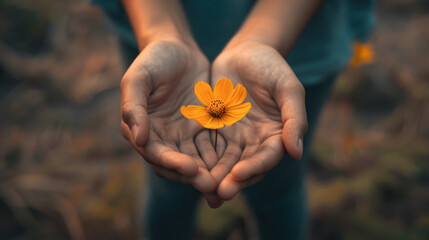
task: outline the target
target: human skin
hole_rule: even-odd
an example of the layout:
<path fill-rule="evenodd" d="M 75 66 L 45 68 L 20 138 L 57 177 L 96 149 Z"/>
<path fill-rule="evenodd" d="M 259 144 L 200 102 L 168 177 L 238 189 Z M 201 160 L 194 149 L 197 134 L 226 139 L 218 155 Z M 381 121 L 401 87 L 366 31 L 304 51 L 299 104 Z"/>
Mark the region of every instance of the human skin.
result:
<path fill-rule="evenodd" d="M 247 89 L 248 93 L 246 100 L 251 102 L 252 108 L 244 118 L 230 127 L 223 128 L 219 131 L 225 140 L 225 152 L 211 172 L 219 185 L 216 192 L 219 199 L 213 203 L 212 207 L 220 206 L 223 201 L 231 199 L 241 190 L 262 180 L 266 173 L 275 167 L 287 153 L 297 161 L 301 158 L 303 150 L 303 138 L 307 128 L 307 121 L 305 109 L 305 92 L 303 87 L 284 58 L 290 50 L 304 27 L 313 14 L 321 4 L 320 0 L 262 0 L 257 2 L 252 11 L 241 28 L 215 60 L 212 66 L 211 79 L 218 79 L 226 76 L 236 84 L 241 84 Z"/>
<path fill-rule="evenodd" d="M 252 108 L 246 116 L 232 126 L 219 129 L 219 133 L 225 140 L 225 152 L 211 171 L 211 173 L 219 184 L 217 192 L 221 200 L 229 200 L 241 190 L 262 180 L 265 174 L 277 165 L 286 153 L 296 160 L 301 159 L 303 148 L 302 144 L 307 125 L 304 97 L 305 99 L 305 90 L 285 60 L 275 49 L 256 42 L 246 42 L 224 52 L 216 60 L 213 65 L 212 79 L 224 76 L 233 79 L 234 85 L 241 84 L 247 89 L 247 100 L 252 104 Z"/>
<path fill-rule="evenodd" d="M 203 193 L 212 192 L 216 187 L 216 183 L 208 168 L 218 160 L 210 139 L 209 132 L 198 124 L 183 117 L 179 108 L 184 105 L 195 104 L 199 102 L 193 91 L 193 86 L 199 81 L 209 82 L 209 62 L 192 39 L 178 1 L 156 1 L 146 0 L 138 1 L 124 0 L 123 3 L 133 27 L 141 52 L 125 73 L 121 82 L 121 110 L 122 118 L 121 129 L 123 135 L 143 157 L 150 165 L 155 173 L 161 177 L 191 185 Z"/>
<path fill-rule="evenodd" d="M 307 128 L 304 98 L 304 89 L 283 58 L 292 47 L 306 23 L 321 1 L 311 0 L 259 0 L 240 30 L 232 39 L 211 66 L 211 76 L 209 63 L 196 44 L 191 35 L 179 2 L 175 0 L 122 0 L 123 4 L 130 20 L 141 52 L 127 71 L 121 82 L 122 100 L 122 133 L 151 166 L 154 171 L 161 177 L 191 185 L 203 193 L 211 207 L 218 207 L 226 200 L 230 199 L 242 189 L 261 180 L 267 171 L 275 167 L 286 153 L 298 160 L 302 154 L 302 139 Z M 217 155 L 214 151 L 209 132 L 194 122 L 183 117 L 179 111 L 181 106 L 198 103 L 192 88 L 197 81 L 204 81 L 214 85 L 216 80 L 228 76 L 235 84 L 240 83 L 247 88 L 249 100 L 253 107 L 245 118 L 231 126 L 219 130 L 220 134 Z"/>

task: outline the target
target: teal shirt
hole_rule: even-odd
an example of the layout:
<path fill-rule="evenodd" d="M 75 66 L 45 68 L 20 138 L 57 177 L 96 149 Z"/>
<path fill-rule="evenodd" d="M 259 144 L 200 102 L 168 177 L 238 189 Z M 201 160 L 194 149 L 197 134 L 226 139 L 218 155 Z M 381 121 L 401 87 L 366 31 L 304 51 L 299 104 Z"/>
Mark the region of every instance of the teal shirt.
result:
<path fill-rule="evenodd" d="M 374 23 L 374 0 L 326 0 L 307 25 L 286 59 L 304 86 L 310 86 L 318 83 L 323 80 L 325 76 L 339 71 L 346 66 L 351 56 L 351 43 L 355 40 L 364 41 L 370 36 Z M 251 0 L 181 0 L 194 37 L 204 53 L 210 60 L 214 59 L 237 31 L 250 11 L 255 1 Z M 113 31 L 117 33 L 123 41 L 137 48 L 137 44 L 127 17 L 119 0 L 90 0 L 103 9 Z"/>

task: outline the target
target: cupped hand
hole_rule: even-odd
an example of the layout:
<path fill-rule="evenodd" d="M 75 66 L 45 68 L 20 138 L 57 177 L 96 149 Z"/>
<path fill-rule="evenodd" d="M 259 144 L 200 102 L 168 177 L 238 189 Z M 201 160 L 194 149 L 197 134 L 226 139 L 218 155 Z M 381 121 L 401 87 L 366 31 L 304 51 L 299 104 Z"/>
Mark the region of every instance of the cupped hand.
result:
<path fill-rule="evenodd" d="M 307 128 L 307 121 L 305 107 L 305 93 L 304 88 L 282 56 L 274 49 L 256 42 L 245 42 L 234 46 L 226 48 L 213 63 L 211 76 L 214 84 L 216 80 L 226 77 L 233 81 L 234 85 L 241 84 L 247 89 L 247 96 L 245 102 L 249 101 L 252 107 L 245 117 L 232 125 L 219 129 L 219 133 L 225 140 L 225 145 L 220 147 L 225 149 L 223 154 L 211 171 L 211 173 L 219 184 L 217 191 L 218 196 L 223 200 L 228 200 L 235 196 L 240 190 L 261 181 L 265 174 L 276 166 L 286 153 L 296 160 L 301 158 L 303 150 L 302 141 Z"/>
<path fill-rule="evenodd" d="M 148 44 L 138 56 L 126 72 L 121 82 L 121 112 L 122 118 L 121 129 L 123 135 L 144 158 L 151 166 L 155 173 L 161 177 L 191 185 L 203 193 L 211 192 L 215 189 L 217 184 L 208 170 L 218 159 L 210 140 L 209 132 L 193 121 L 184 118 L 180 111 L 181 105 L 198 104 L 198 100 L 195 96 L 193 86 L 199 81 L 209 82 L 209 62 L 198 49 L 187 45 L 175 39 L 169 39 Z"/>

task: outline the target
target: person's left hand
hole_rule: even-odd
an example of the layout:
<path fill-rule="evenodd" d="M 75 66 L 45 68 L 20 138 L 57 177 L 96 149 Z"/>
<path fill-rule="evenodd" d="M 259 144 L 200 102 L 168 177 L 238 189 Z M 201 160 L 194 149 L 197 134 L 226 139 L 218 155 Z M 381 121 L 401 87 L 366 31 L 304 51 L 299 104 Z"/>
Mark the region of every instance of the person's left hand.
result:
<path fill-rule="evenodd" d="M 283 57 L 273 48 L 254 42 L 246 42 L 235 46 L 227 48 L 217 57 L 212 66 L 212 85 L 219 79 L 227 77 L 235 84 L 242 84 L 247 90 L 247 96 L 245 102 L 250 101 L 252 106 L 249 112 L 244 118 L 230 126 L 219 129 L 220 135 L 225 139 L 224 146 L 218 146 L 226 150 L 210 172 L 219 184 L 217 191 L 218 196 L 223 200 L 228 200 L 235 196 L 240 190 L 261 181 L 265 174 L 277 165 L 287 152 L 294 159 L 300 159 L 303 151 L 302 141 L 307 128 L 307 123 L 305 107 L 305 90 Z"/>
<path fill-rule="evenodd" d="M 182 41 L 172 38 L 152 42 L 145 47 L 128 69 L 121 82 L 121 107 L 122 117 L 121 130 L 123 135 L 144 158 L 150 165 L 155 173 L 161 177 L 193 186 L 202 193 L 208 193 L 213 191 L 217 184 L 208 169 L 216 162 L 217 157 L 209 138 L 209 132 L 198 124 L 183 117 L 180 111 L 181 106 L 199 102 L 193 92 L 193 87 L 198 81 L 209 82 L 209 65 L 208 61 L 198 48 L 190 46 Z M 210 199 L 210 195 L 206 194 L 206 198 Z"/>

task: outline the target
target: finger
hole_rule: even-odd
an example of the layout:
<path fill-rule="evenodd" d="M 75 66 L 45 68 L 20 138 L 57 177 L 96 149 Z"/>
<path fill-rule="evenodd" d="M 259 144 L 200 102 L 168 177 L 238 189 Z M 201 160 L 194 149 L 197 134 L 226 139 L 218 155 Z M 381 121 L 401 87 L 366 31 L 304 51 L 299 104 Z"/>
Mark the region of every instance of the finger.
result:
<path fill-rule="evenodd" d="M 282 121 L 283 122 L 282 139 L 285 147 L 289 155 L 298 161 L 302 156 L 303 150 L 303 139 L 308 127 L 305 106 L 305 89 L 292 72 L 291 74 L 285 75 L 285 79 L 281 79 L 279 86 L 276 89 L 274 93 L 274 97 L 281 111 Z"/>
<path fill-rule="evenodd" d="M 231 170 L 231 174 L 236 181 L 244 181 L 258 175 L 264 174 L 274 168 L 278 164 L 285 154 L 284 148 L 282 143 L 281 136 L 277 135 L 278 136 L 273 136 L 263 142 L 255 153 L 247 158 L 242 160 L 235 165 Z"/>
<path fill-rule="evenodd" d="M 191 156 L 178 152 L 168 147 L 153 139 L 149 139 L 148 143 L 143 147 L 145 148 L 139 147 L 135 144 L 134 139 L 129 137 L 132 135 L 128 126 L 123 121 L 121 124 L 121 130 L 124 137 L 128 139 L 133 146 L 143 157 L 147 161 L 151 164 L 168 169 L 177 171 L 187 176 L 193 176 L 197 173 L 198 169 L 198 165 Z M 153 138 L 157 135 L 153 134 Z"/>
<path fill-rule="evenodd" d="M 234 144 L 229 144 L 226 149 L 224 153 L 217 163 L 210 172 L 213 176 L 218 184 L 219 183 L 220 183 L 223 178 L 229 173 L 233 166 L 237 163 L 241 156 L 242 151 L 240 147 L 238 145 Z"/>
<path fill-rule="evenodd" d="M 157 175 L 164 178 L 174 181 L 189 185 L 191 185 L 199 191 L 203 193 L 208 193 L 214 191 L 217 185 L 214 179 L 211 175 L 207 170 L 203 168 L 199 168 L 197 174 L 191 177 L 183 175 L 177 172 L 156 166 L 152 165 L 152 168 Z"/>
<path fill-rule="evenodd" d="M 188 140 L 183 140 L 179 143 L 178 148 L 178 150 L 182 153 L 186 154 L 191 157 L 197 163 L 199 167 L 202 167 L 206 169 L 208 168 L 201 158 L 195 145 L 193 140 L 191 139 Z"/>
<path fill-rule="evenodd" d="M 208 193 L 204 194 L 204 196 L 208 204 L 211 208 L 218 208 L 223 205 L 224 201 L 218 196 L 216 191 L 215 191 Z"/>
<path fill-rule="evenodd" d="M 198 168 L 203 164 L 199 165 L 194 159 L 193 156 L 183 153 L 177 151 L 163 144 L 157 140 L 149 139 L 147 143 L 144 148 L 137 148 L 138 151 L 143 153 L 143 157 L 152 164 L 165 168 L 176 171 L 184 175 L 189 176 L 195 176 L 198 172 Z"/>
<path fill-rule="evenodd" d="M 252 145 L 247 145 L 243 151 L 241 157 L 241 161 L 247 159 L 251 156 L 255 154 L 258 150 L 260 146 L 258 144 L 254 144 Z"/>
<path fill-rule="evenodd" d="M 210 138 L 210 132 L 207 130 L 205 130 L 201 132 L 195 137 L 195 144 L 198 151 L 201 156 L 202 159 L 206 165 L 208 170 L 211 170 L 216 163 L 218 159 L 218 157 L 215 151 L 211 141 Z"/>
<path fill-rule="evenodd" d="M 130 129 L 129 131 L 129 127 L 125 122 L 121 121 L 121 133 L 124 138 L 128 141 L 131 142 L 135 140 L 133 138 L 132 140 L 132 135 Z"/>
<path fill-rule="evenodd" d="M 206 170 L 208 167 L 200 157 L 197 151 L 197 147 L 193 141 L 182 141 L 179 146 L 179 150 L 184 153 L 186 153 L 193 157 L 196 162 L 200 165 L 200 169 L 204 168 L 207 173 L 209 172 Z M 211 151 L 209 158 L 212 158 L 213 166 L 217 160 L 217 156 L 212 145 L 211 146 L 210 137 L 207 130 L 206 132 L 206 137 L 203 131 L 202 135 L 203 140 L 196 138 L 196 142 L 201 144 L 200 148 L 203 148 L 202 153 L 208 152 L 204 149 L 204 145 L 209 148 L 211 147 Z M 217 195 L 214 190 L 210 192 L 204 192 L 205 197 L 208 203 L 212 208 L 216 208 L 222 206 L 223 202 Z M 210 177 L 214 182 L 216 189 L 217 183 L 213 176 L 209 173 Z M 193 184 L 197 189 L 201 191 L 197 184 L 202 184 L 197 182 Z M 208 187 L 204 188 L 208 190 Z M 201 134 L 198 135 L 201 136 Z"/>
<path fill-rule="evenodd" d="M 129 127 L 131 131 L 133 139 L 137 146 L 143 146 L 147 140 L 149 135 L 149 120 L 147 110 L 147 102 L 151 87 L 150 84 L 150 77 L 148 72 L 142 70 L 138 71 L 133 71 L 131 66 L 130 68 L 124 76 L 121 82 L 121 115 L 122 119 Z"/>
<path fill-rule="evenodd" d="M 228 174 L 222 181 L 219 185 L 218 190 L 218 194 L 222 200 L 226 201 L 231 199 L 235 196 L 243 189 L 255 184 L 259 182 L 263 179 L 265 175 L 258 175 L 251 178 L 245 181 L 236 181 L 232 175 L 233 174 Z"/>

